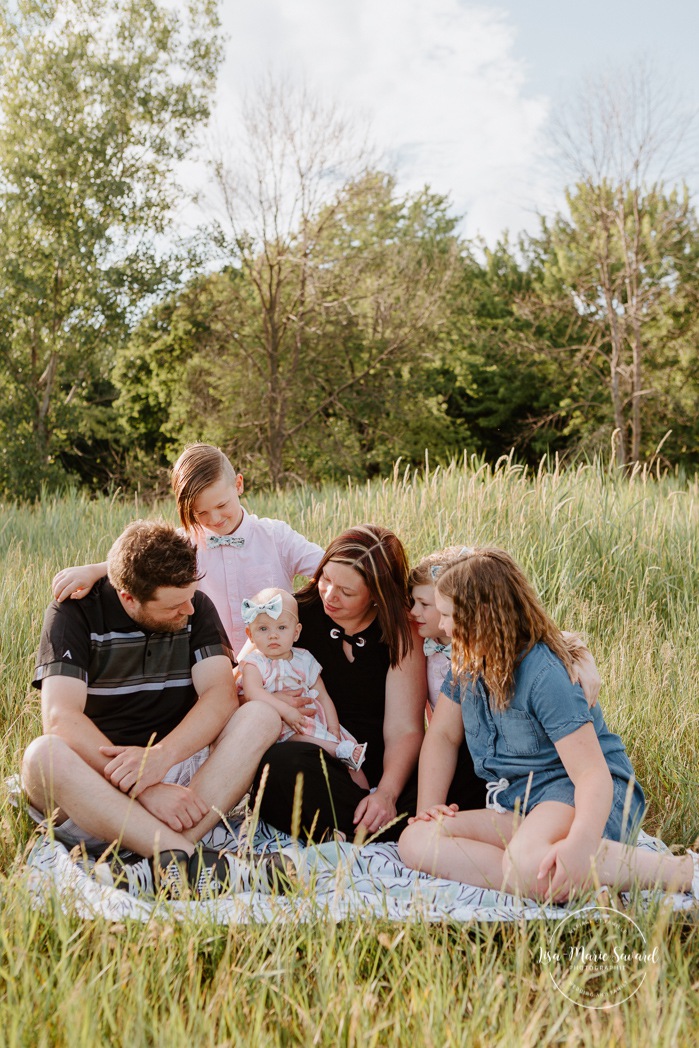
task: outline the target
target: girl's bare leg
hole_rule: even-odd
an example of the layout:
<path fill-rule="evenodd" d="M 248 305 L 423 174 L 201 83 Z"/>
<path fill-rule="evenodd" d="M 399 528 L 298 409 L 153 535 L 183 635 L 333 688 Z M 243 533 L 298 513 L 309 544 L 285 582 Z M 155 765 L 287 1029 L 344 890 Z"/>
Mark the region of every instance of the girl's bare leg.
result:
<path fill-rule="evenodd" d="M 525 898 L 544 899 L 548 893 L 548 883 L 538 879 L 538 873 L 542 860 L 553 844 L 566 838 L 574 821 L 575 808 L 560 802 L 546 801 L 539 804 L 521 821 L 506 850 L 503 865 L 504 878 L 503 883 L 504 890 Z"/>
<path fill-rule="evenodd" d="M 503 879 L 503 861 L 507 845 L 512 836 L 515 816 L 484 809 L 479 811 L 458 812 L 452 817 L 429 821 L 417 820 L 407 827 L 401 836 L 398 847 L 402 861 L 410 867 L 437 876 L 470 884 L 479 887 L 501 888 Z"/>
<path fill-rule="evenodd" d="M 595 859 L 596 878 L 601 882 L 622 891 L 627 891 L 634 885 L 642 889 L 658 889 L 668 892 L 690 891 L 692 887 L 693 869 L 692 855 L 677 856 L 647 851 L 640 848 L 604 840 Z"/>
<path fill-rule="evenodd" d="M 691 855 L 675 856 L 654 852 L 604 839 L 591 862 L 590 876 L 586 883 L 575 888 L 570 894 L 580 894 L 599 885 L 605 885 L 618 891 L 626 891 L 635 885 L 642 889 L 658 889 L 669 892 L 691 891 L 694 868 Z M 525 819 L 508 846 L 504 866 L 508 890 L 515 890 L 522 896 L 545 899 L 548 893 L 545 885 L 537 879 L 538 868 L 545 853 L 552 844 L 566 837 L 573 822 L 574 808 L 557 802 L 542 802 Z"/>
<path fill-rule="evenodd" d="M 398 845 L 402 861 L 411 868 L 481 887 L 490 887 L 509 891 L 528 898 L 546 899 L 547 890 L 538 879 L 539 866 L 550 846 L 567 836 L 573 821 L 574 808 L 558 802 L 542 802 L 519 824 L 513 815 L 484 810 L 457 813 L 453 818 L 446 816 L 441 820 L 415 821 L 403 832 Z M 600 883 L 625 892 L 635 885 L 642 889 L 658 889 L 669 892 L 693 891 L 694 864 L 691 855 L 675 856 L 649 851 L 604 839 L 593 861 L 589 883 L 579 888 L 581 892 Z"/>

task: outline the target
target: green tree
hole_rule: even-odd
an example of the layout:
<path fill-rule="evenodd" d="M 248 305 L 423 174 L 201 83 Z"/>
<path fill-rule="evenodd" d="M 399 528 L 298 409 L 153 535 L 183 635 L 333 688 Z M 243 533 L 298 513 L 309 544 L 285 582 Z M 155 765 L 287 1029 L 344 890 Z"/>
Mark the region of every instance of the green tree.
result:
<path fill-rule="evenodd" d="M 559 120 L 556 139 L 575 181 L 567 193 L 568 216 L 558 216 L 543 233 L 549 252 L 547 297 L 553 305 L 574 308 L 591 322 L 591 350 L 606 366 L 606 383 L 611 403 L 618 465 L 637 463 L 648 455 L 647 420 L 660 398 L 670 370 L 663 362 L 665 347 L 683 333 L 697 300 L 697 276 L 686 263 L 697 255 L 697 218 L 685 186 L 667 181 L 668 162 L 678 163 L 690 119 L 672 97 L 666 96 L 650 70 L 642 65 L 618 74 L 612 82 L 602 80 L 588 84 L 573 110 Z M 673 313 L 676 325 L 669 329 L 666 319 Z M 683 317 L 676 308 L 680 300 L 684 303 Z"/>
<path fill-rule="evenodd" d="M 289 242 L 280 260 L 273 245 L 243 264 L 199 279 L 152 311 L 119 354 L 114 380 L 121 392 L 116 407 L 126 431 L 142 433 L 148 447 L 169 457 L 183 441 L 204 438 L 222 445 L 256 481 L 279 483 L 289 478 L 315 479 L 348 474 L 362 476 L 390 467 L 396 456 L 421 461 L 425 447 L 454 449 L 456 428 L 445 418 L 442 404 L 426 396 L 420 370 L 435 351 L 435 333 L 444 321 L 442 308 L 457 245 L 445 200 L 427 192 L 400 197 L 390 176 L 368 172 L 309 217 L 305 241 Z M 276 280 L 275 303 L 261 299 Z"/>
<path fill-rule="evenodd" d="M 118 349 L 112 379 L 119 393 L 114 408 L 120 431 L 120 441 L 127 449 L 125 479 L 131 483 L 139 482 L 152 483 L 154 464 L 167 465 L 179 452 L 183 443 L 203 436 L 216 443 L 227 444 L 231 434 L 225 423 L 229 392 L 224 367 L 219 367 L 219 362 L 231 360 L 230 343 L 235 338 L 241 315 L 239 289 L 242 279 L 239 269 L 220 272 L 194 278 L 151 308 L 134 330 L 126 343 Z"/>
<path fill-rule="evenodd" d="M 587 414 L 571 420 L 580 440 L 591 450 L 598 450 L 612 435 L 618 465 L 625 466 L 654 457 L 661 440 L 673 460 L 693 455 L 687 429 L 689 402 L 697 400 L 696 317 L 699 292 L 697 261 L 699 254 L 699 225 L 686 191 L 663 192 L 657 188 L 630 190 L 622 200 L 620 187 L 583 184 L 567 194 L 569 213 L 543 225 L 542 236 L 529 242 L 539 267 L 528 307 L 532 317 L 568 317 L 576 338 L 550 351 L 568 371 L 573 360 L 578 373 L 571 374 L 571 399 L 584 390 L 575 413 L 582 406 Z M 595 383 L 605 393 L 606 408 L 594 394 Z"/>
<path fill-rule="evenodd" d="M 233 439 L 264 468 L 265 478 L 276 484 L 293 475 L 318 476 L 331 467 L 343 472 L 379 468 L 396 448 L 396 416 L 404 413 L 403 383 L 409 385 L 408 371 L 417 363 L 438 320 L 456 251 L 455 219 L 448 216 L 445 200 L 427 192 L 400 199 L 393 180 L 375 169 L 358 133 L 335 108 L 287 85 L 270 81 L 250 99 L 244 113 L 244 135 L 231 161 L 215 165 L 225 216 L 215 234 L 224 262 L 243 273 L 241 316 L 229 343 L 230 363 L 220 381 Z M 187 416 L 201 417 L 192 403 Z"/>
<path fill-rule="evenodd" d="M 457 428 L 463 445 L 493 461 L 514 449 L 521 460 L 537 463 L 545 453 L 570 452 L 578 435 L 572 420 L 590 391 L 581 389 L 572 352 L 566 353 L 580 337 L 584 321 L 575 311 L 542 310 L 538 289 L 540 261 L 527 240 L 514 247 L 505 235 L 492 249 L 482 244 L 464 247 L 445 310 L 446 322 L 439 332 L 438 352 L 424 372 L 424 387 L 443 403 L 445 416 Z"/>
<path fill-rule="evenodd" d="M 115 347 L 123 342 L 145 300 L 166 288 L 175 271 L 162 246 L 173 206 L 182 196 L 175 175 L 177 163 L 187 154 L 194 132 L 206 118 L 219 57 L 215 0 L 191 0 L 187 21 L 156 0 L 3 0 L 0 9 L 0 252 L 3 262 L 0 280 L 0 386 L 2 391 L 0 487 L 16 494 L 35 495 L 39 482 L 60 475 L 60 459 L 108 437 L 112 426 L 110 372 Z"/>

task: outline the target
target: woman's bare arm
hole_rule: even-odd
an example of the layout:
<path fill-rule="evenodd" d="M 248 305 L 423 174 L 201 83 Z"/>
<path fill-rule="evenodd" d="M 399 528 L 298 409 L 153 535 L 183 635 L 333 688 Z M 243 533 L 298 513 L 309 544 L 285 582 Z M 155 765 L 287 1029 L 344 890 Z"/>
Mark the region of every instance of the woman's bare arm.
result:
<path fill-rule="evenodd" d="M 396 817 L 398 798 L 417 762 L 424 735 L 424 714 L 427 695 L 426 664 L 421 643 L 414 643 L 411 650 L 397 667 L 389 668 L 386 679 L 386 694 L 383 732 L 384 736 L 384 751 L 383 774 L 375 792 L 362 799 L 355 812 L 354 821 L 357 828 L 362 827 L 369 833 L 374 833 Z"/>

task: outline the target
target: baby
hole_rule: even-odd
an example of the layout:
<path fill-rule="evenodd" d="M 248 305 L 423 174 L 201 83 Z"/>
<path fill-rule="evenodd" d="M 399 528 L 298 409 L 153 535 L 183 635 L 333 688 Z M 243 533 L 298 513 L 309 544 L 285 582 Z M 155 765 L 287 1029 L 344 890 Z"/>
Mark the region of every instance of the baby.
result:
<path fill-rule="evenodd" d="M 239 656 L 243 693 L 246 700 L 261 700 L 273 705 L 282 718 L 283 728 L 278 741 L 313 741 L 347 766 L 354 782 L 364 789 L 369 789 L 368 779 L 360 769 L 365 757 L 367 743 L 361 744 L 340 726 L 336 709 L 320 677 L 321 666 L 309 651 L 294 646 L 301 632 L 297 603 L 293 595 L 280 588 L 269 588 L 242 602 L 241 613 L 252 649 L 247 644 Z M 315 709 L 314 717 L 310 718 L 284 700 L 281 693 L 286 689 L 301 691 Z"/>

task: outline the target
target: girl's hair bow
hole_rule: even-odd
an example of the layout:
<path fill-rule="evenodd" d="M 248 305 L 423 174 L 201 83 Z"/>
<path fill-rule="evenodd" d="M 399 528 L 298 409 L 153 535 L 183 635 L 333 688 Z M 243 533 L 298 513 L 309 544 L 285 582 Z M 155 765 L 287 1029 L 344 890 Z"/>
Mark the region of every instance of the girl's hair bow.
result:
<path fill-rule="evenodd" d="M 266 614 L 275 620 L 281 615 L 283 608 L 282 596 L 278 594 L 265 603 L 256 603 L 250 599 L 244 599 L 241 606 L 241 613 L 243 621 L 246 625 L 250 625 L 256 618 L 259 614 Z"/>

